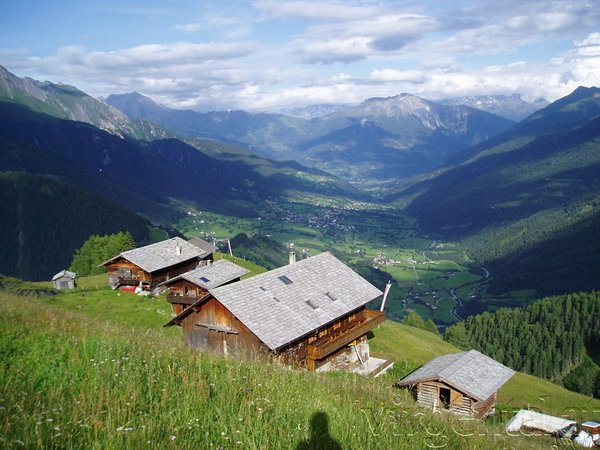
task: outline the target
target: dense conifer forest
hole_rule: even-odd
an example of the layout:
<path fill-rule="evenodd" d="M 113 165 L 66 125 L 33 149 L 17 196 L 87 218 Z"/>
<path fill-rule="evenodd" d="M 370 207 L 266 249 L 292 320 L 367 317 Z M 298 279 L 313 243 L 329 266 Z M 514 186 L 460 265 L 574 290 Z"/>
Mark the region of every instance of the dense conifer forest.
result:
<path fill-rule="evenodd" d="M 561 383 L 567 387 L 585 394 L 600 397 L 600 368 L 598 364 L 598 348 L 600 348 L 600 294 L 596 292 L 564 295 L 548 298 L 537 302 L 524 309 L 501 309 L 493 313 L 486 312 L 468 319 L 448 328 L 445 335 L 447 340 L 463 348 L 470 346 L 517 370 Z"/>

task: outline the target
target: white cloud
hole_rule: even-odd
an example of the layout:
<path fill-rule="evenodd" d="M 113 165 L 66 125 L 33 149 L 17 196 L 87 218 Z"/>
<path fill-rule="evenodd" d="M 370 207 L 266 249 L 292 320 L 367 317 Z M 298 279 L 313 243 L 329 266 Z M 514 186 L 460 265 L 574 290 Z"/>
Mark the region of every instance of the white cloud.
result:
<path fill-rule="evenodd" d="M 253 2 L 254 7 L 265 14 L 273 16 L 316 20 L 317 21 L 344 21 L 360 19 L 374 15 L 377 8 L 370 6 L 355 6 L 349 5 L 345 2 L 304 1 L 285 1 L 262 0 Z"/>
<path fill-rule="evenodd" d="M 187 24 L 179 24 L 175 25 L 175 29 L 187 32 L 193 33 L 199 31 L 205 26 L 201 23 L 189 23 Z"/>
<path fill-rule="evenodd" d="M 419 71 L 411 70 L 398 70 L 386 68 L 387 69 L 379 69 L 372 71 L 369 75 L 369 80 L 380 81 L 404 81 L 416 83 L 424 82 L 425 78 L 423 73 Z"/>

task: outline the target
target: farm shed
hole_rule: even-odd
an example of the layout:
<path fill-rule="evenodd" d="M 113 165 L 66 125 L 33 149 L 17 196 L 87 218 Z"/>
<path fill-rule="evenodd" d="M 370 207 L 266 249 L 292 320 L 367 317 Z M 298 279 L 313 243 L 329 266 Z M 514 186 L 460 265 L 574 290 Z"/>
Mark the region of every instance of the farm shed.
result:
<path fill-rule="evenodd" d="M 207 294 L 209 289 L 215 288 L 233 282 L 239 281 L 242 276 L 248 274 L 249 270 L 243 268 L 233 263 L 226 260 L 218 260 L 213 263 L 202 266 L 159 284 L 159 287 L 169 287 L 170 293 L 167 297 L 168 302 L 172 304 L 173 312 L 178 315 L 185 309 L 196 302 L 200 298 Z"/>
<path fill-rule="evenodd" d="M 74 289 L 76 286 L 76 273 L 69 271 L 65 269 L 56 274 L 52 279 L 53 284 L 54 288 L 59 289 Z"/>
<path fill-rule="evenodd" d="M 382 312 L 366 310 L 365 305 L 383 293 L 327 252 L 247 279 L 210 290 L 164 326 L 182 325 L 187 345 L 202 351 L 210 351 L 228 355 L 252 357 L 273 357 L 282 363 L 296 365 L 312 370 L 354 370 L 364 373 L 382 370 L 390 366 L 388 361 L 370 357 L 367 333 L 386 318 Z"/>
<path fill-rule="evenodd" d="M 102 264 L 106 267 L 110 286 L 114 289 L 121 287 L 142 285 L 145 290 L 153 290 L 159 284 L 163 282 L 195 268 L 204 260 L 212 259 L 212 254 L 178 237 L 123 252 Z"/>
<path fill-rule="evenodd" d="M 482 419 L 494 413 L 497 400 L 497 390 L 514 375 L 514 371 L 491 358 L 475 350 L 466 352 L 441 356 L 434 359 L 398 382 L 397 386 L 409 386 L 415 388 L 418 404 L 436 410 L 445 410 L 457 414 Z"/>

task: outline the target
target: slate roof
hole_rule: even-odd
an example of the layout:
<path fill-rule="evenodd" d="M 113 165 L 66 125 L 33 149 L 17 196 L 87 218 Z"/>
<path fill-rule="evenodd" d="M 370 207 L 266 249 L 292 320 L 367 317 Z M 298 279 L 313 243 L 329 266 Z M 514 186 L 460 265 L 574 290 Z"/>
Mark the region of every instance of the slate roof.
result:
<path fill-rule="evenodd" d="M 441 356 L 434 359 L 398 382 L 400 386 L 414 385 L 425 381 L 438 380 L 443 382 L 479 401 L 486 400 L 514 375 L 514 371 L 491 358 L 475 350 L 466 352 Z"/>
<path fill-rule="evenodd" d="M 196 258 L 200 258 L 206 255 L 206 252 L 185 240 L 177 237 L 123 252 L 101 265 L 106 265 L 121 257 L 125 258 L 145 271 L 150 273 Z M 180 249 L 180 253 L 176 251 L 177 245 Z"/>
<path fill-rule="evenodd" d="M 192 237 L 188 242 L 196 246 L 202 250 L 206 253 L 206 255 L 214 253 L 217 249 L 218 248 L 204 240 L 197 237 Z"/>
<path fill-rule="evenodd" d="M 69 271 L 65 269 L 56 274 L 52 279 L 52 281 L 54 281 L 60 278 L 64 277 L 72 279 L 75 279 L 76 277 L 76 273 Z"/>
<path fill-rule="evenodd" d="M 159 286 L 167 286 L 181 279 L 184 279 L 202 288 L 207 290 L 218 287 L 222 285 L 238 278 L 250 272 L 250 271 L 235 264 L 227 260 L 223 259 L 216 261 L 210 265 L 204 265 L 159 284 Z"/>
<path fill-rule="evenodd" d="M 336 258 L 331 253 L 325 252 L 313 257 L 267 272 L 245 280 L 210 290 L 209 292 L 273 351 L 300 338 L 320 327 L 363 306 L 370 301 L 380 296 L 382 292 Z"/>

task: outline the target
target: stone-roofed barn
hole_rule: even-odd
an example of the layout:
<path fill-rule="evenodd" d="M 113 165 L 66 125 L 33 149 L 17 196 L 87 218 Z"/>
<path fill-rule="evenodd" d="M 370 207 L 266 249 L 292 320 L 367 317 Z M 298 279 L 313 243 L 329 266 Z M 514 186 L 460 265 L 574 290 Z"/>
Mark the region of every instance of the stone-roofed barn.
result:
<path fill-rule="evenodd" d="M 151 290 L 164 281 L 196 268 L 202 262 L 212 259 L 212 253 L 177 237 L 156 243 L 123 252 L 102 264 L 107 270 L 110 285 L 114 289 L 125 286 L 137 286 L 141 283 L 144 288 Z"/>
<path fill-rule="evenodd" d="M 410 386 L 415 388 L 418 404 L 438 410 L 447 410 L 456 414 L 470 416 L 481 419 L 494 413 L 497 400 L 497 390 L 514 375 L 514 371 L 491 358 L 475 350 L 466 352 L 441 356 L 436 358 L 410 374 L 398 382 L 398 386 Z"/>
<path fill-rule="evenodd" d="M 240 355 L 275 355 L 282 363 L 298 365 L 313 370 L 377 368 L 378 364 L 387 362 L 370 357 L 366 334 L 386 318 L 382 312 L 366 310 L 366 304 L 380 296 L 382 292 L 327 252 L 235 283 L 212 289 L 165 325 L 183 325 L 186 343 L 198 350 Z"/>

